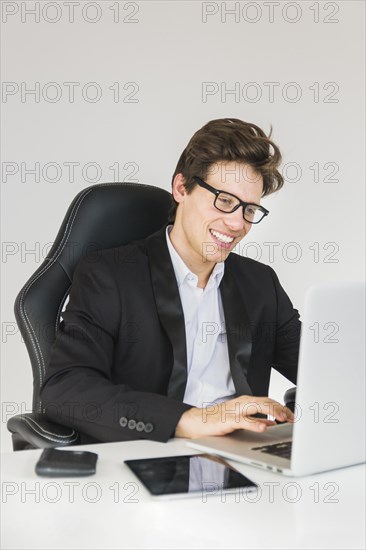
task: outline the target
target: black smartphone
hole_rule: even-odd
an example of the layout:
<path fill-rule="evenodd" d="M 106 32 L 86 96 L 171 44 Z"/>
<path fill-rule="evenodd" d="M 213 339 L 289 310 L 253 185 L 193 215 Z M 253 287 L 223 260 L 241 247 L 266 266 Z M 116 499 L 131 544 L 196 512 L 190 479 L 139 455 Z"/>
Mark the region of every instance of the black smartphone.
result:
<path fill-rule="evenodd" d="M 197 454 L 195 455 L 188 455 L 129 460 L 123 461 L 154 497 L 167 498 L 172 498 L 190 496 L 200 496 L 205 499 L 207 495 L 216 495 L 236 491 L 243 494 L 256 490 L 258 486 L 223 459 L 214 455 L 206 454 Z"/>
<path fill-rule="evenodd" d="M 97 454 L 89 451 L 63 450 L 48 448 L 43 451 L 35 467 L 35 471 L 39 476 L 56 477 L 71 477 L 86 476 L 94 474 L 96 471 Z"/>

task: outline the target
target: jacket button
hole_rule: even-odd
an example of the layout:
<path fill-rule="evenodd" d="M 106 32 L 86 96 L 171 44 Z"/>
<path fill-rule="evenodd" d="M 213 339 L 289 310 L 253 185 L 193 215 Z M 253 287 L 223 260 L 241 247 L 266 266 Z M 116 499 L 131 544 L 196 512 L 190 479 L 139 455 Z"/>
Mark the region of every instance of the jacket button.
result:
<path fill-rule="evenodd" d="M 128 422 L 128 428 L 132 430 L 136 428 L 136 421 L 134 419 L 130 419 Z"/>
<path fill-rule="evenodd" d="M 154 427 L 152 423 L 146 423 L 145 426 L 145 432 L 147 433 L 151 433 L 149 432 L 153 431 Z"/>
<path fill-rule="evenodd" d="M 141 421 L 140 421 L 138 422 L 137 422 L 136 426 L 136 430 L 140 432 L 144 430 L 145 428 L 145 423 Z"/>
<path fill-rule="evenodd" d="M 128 423 L 128 421 L 126 417 L 122 417 L 119 419 L 119 423 L 121 427 L 126 427 Z"/>

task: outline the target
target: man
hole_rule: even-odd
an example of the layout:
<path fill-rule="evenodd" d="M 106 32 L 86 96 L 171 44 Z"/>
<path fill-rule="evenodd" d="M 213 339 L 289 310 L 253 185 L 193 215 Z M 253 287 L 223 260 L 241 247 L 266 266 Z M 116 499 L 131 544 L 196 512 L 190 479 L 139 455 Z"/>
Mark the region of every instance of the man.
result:
<path fill-rule="evenodd" d="M 191 438 L 206 435 L 222 435 L 238 429 L 263 431 L 276 422 L 266 419 L 270 415 L 280 421 L 294 421 L 291 411 L 268 397 L 271 367 L 275 368 L 296 384 L 300 329 L 299 316 L 280 284 L 273 268 L 233 253 L 233 249 L 268 212 L 260 205 L 261 197 L 278 190 L 284 182 L 277 169 L 281 160 L 280 150 L 258 126 L 236 119 L 220 119 L 209 122 L 194 134 L 180 158 L 172 180 L 172 204 L 169 223 L 149 237 L 118 248 L 97 251 L 95 258 L 82 258 L 76 267 L 68 304 L 52 352 L 41 394 L 43 405 L 50 419 L 74 428 L 82 434 L 82 442 L 129 440 L 141 438 L 165 441 L 174 436 Z"/>

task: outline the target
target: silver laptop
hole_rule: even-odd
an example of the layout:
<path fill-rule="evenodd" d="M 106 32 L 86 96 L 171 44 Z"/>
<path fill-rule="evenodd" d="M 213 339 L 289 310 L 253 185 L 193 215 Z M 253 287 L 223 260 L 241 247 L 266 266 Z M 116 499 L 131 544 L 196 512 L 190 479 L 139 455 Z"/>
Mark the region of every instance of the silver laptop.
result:
<path fill-rule="evenodd" d="M 277 425 L 260 434 L 244 430 L 238 430 L 226 436 L 212 436 L 186 441 L 189 447 L 290 476 L 301 476 L 344 467 L 365 462 L 366 455 L 365 446 L 365 282 L 342 282 L 336 283 L 317 284 L 310 287 L 305 298 L 300 346 L 295 413 L 295 422 Z"/>

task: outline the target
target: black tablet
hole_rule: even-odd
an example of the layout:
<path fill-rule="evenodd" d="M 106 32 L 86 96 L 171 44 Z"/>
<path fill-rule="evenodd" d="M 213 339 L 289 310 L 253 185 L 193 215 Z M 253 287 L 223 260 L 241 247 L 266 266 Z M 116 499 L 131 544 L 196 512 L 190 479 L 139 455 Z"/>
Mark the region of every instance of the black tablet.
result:
<path fill-rule="evenodd" d="M 209 495 L 221 495 L 234 492 L 244 495 L 248 492 L 256 490 L 257 485 L 239 472 L 221 457 L 207 454 L 198 454 L 194 455 L 188 455 L 130 460 L 124 462 L 148 490 L 152 496 L 170 498 L 188 496 L 201 496 L 204 500 Z"/>

